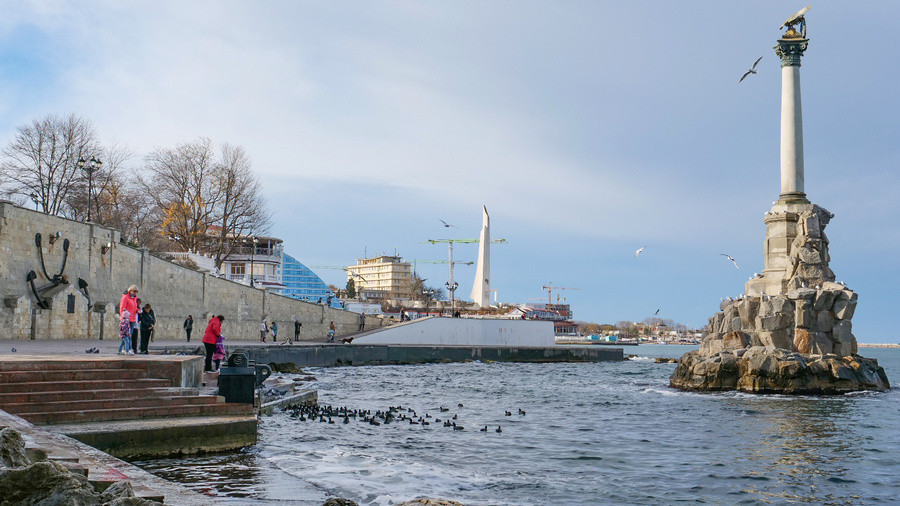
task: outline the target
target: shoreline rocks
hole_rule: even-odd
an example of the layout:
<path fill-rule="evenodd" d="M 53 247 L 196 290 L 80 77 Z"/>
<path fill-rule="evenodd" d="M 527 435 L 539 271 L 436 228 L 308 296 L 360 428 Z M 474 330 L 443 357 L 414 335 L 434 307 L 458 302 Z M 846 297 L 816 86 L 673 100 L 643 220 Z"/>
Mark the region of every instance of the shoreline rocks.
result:
<path fill-rule="evenodd" d="M 0 495 L 2 504 L 57 504 L 93 506 L 147 506 L 161 504 L 156 502 L 136 497 L 130 482 L 119 482 L 109 487 L 100 494 L 84 475 L 73 472 L 56 462 L 46 460 L 33 462 L 27 457 L 24 439 L 18 431 L 7 427 L 0 430 Z"/>
<path fill-rule="evenodd" d="M 838 395 L 858 391 L 885 391 L 891 388 L 884 370 L 875 360 L 854 355 L 840 356 L 832 353 L 820 354 L 807 354 L 769 346 L 752 346 L 748 348 L 725 350 L 706 355 L 699 350 L 687 353 L 679 361 L 675 371 L 670 379 L 670 386 L 678 389 L 700 391 L 717 391 L 736 390 L 749 393 L 774 394 Z"/>

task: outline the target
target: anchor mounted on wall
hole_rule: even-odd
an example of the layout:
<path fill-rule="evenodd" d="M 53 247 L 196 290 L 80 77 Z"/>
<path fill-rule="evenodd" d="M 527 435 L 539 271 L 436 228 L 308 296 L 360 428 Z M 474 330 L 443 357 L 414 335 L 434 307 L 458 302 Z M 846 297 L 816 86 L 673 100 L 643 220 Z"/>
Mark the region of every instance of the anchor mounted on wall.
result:
<path fill-rule="evenodd" d="M 45 278 L 49 280 L 49 284 L 39 287 L 35 287 L 35 281 L 38 277 L 34 270 L 30 270 L 26 276 L 26 282 L 29 283 L 31 290 L 37 301 L 38 306 L 44 309 L 50 308 L 44 297 L 47 293 L 56 288 L 68 284 L 67 278 L 63 275 L 66 265 L 70 243 L 69 239 L 64 239 L 63 244 L 63 258 L 59 273 L 55 274 L 51 276 L 48 272 L 46 267 L 42 249 L 42 237 L 40 233 L 35 233 L 35 244 L 38 250 L 40 262 L 40 266 Z M 51 245 L 62 235 L 58 232 L 55 234 L 51 234 Z M 84 287 L 80 286 L 83 280 L 79 280 L 79 289 L 83 288 L 83 292 L 87 297 L 87 283 L 84 281 Z"/>

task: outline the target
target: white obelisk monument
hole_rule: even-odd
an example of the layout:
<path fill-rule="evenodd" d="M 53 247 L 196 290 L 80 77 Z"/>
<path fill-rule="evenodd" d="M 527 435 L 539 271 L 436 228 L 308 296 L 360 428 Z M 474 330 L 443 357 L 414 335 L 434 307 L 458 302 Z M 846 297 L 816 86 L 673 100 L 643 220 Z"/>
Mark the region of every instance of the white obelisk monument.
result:
<path fill-rule="evenodd" d="M 471 297 L 478 306 L 484 308 L 490 306 L 490 244 L 491 240 L 490 233 L 490 218 L 485 206 L 483 206 L 483 225 L 480 236 L 478 259 Z"/>

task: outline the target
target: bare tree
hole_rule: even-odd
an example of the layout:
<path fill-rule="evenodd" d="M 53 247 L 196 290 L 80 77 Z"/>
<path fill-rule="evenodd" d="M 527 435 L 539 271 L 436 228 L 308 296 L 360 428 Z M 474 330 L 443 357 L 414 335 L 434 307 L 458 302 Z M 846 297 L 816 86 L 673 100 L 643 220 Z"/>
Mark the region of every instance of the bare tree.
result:
<path fill-rule="evenodd" d="M 210 198 L 213 208 L 211 221 L 214 226 L 214 237 L 210 249 L 217 269 L 243 242 L 238 238 L 255 233 L 265 232 L 270 224 L 271 219 L 262 190 L 261 184 L 253 172 L 251 161 L 242 147 L 226 144 L 221 148 L 221 159 L 214 170 L 212 186 L 213 194 Z"/>
<path fill-rule="evenodd" d="M 207 231 L 212 222 L 214 214 L 216 193 L 213 189 L 213 178 L 216 171 L 216 163 L 211 141 L 205 138 L 201 138 L 196 141 L 179 145 L 172 149 L 156 149 L 146 157 L 145 173 L 139 179 L 143 191 L 152 198 L 154 205 L 158 207 L 161 214 L 160 232 L 162 236 L 169 238 L 184 250 L 198 251 L 207 241 Z"/>
<path fill-rule="evenodd" d="M 52 114 L 17 128 L 16 136 L 2 152 L 3 159 L 0 163 L 0 172 L 9 192 L 31 198 L 46 213 L 59 215 L 70 213 L 67 196 L 79 177 L 78 159 L 93 157 L 100 153 L 94 126 L 88 121 L 73 114 L 63 119 Z"/>

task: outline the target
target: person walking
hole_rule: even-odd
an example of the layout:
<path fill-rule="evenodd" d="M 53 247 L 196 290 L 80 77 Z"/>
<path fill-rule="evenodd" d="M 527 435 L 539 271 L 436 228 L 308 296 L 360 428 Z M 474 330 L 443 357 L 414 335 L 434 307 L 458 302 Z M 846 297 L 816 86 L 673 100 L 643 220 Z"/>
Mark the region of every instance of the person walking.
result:
<path fill-rule="evenodd" d="M 218 340 L 221 336 L 221 323 L 226 318 L 222 315 L 212 316 L 209 322 L 202 339 L 206 353 L 204 371 L 212 371 L 212 364 L 213 354 L 215 353 Z"/>
<path fill-rule="evenodd" d="M 192 315 L 188 315 L 187 319 L 183 322 L 183 327 L 186 333 L 187 341 L 188 342 L 190 342 L 190 337 L 192 332 L 193 326 L 193 320 Z"/>
<path fill-rule="evenodd" d="M 126 309 L 121 312 L 119 332 L 121 342 L 118 351 L 118 355 L 133 354 L 131 347 L 131 342 L 132 328 L 130 320 L 131 313 Z"/>
<path fill-rule="evenodd" d="M 269 329 L 266 321 L 263 319 L 260 326 L 260 339 L 263 344 L 266 340 L 267 334 Z"/>
<path fill-rule="evenodd" d="M 130 285 L 122 297 L 120 303 L 120 316 L 123 316 L 127 312 L 131 335 L 129 336 L 128 345 L 128 350 L 125 350 L 130 354 L 134 354 L 133 347 L 133 340 L 135 336 L 138 309 L 136 296 L 138 292 L 138 287 L 135 285 Z"/>
<path fill-rule="evenodd" d="M 277 342 L 278 325 L 276 321 L 273 321 L 271 325 L 271 329 L 273 336 L 273 342 Z"/>
<path fill-rule="evenodd" d="M 140 316 L 140 347 L 139 354 L 148 354 L 148 346 L 150 339 L 150 337 L 155 325 L 155 314 L 152 310 L 151 306 L 148 302 L 144 306 Z"/>
<path fill-rule="evenodd" d="M 364 313 L 360 313 L 359 318 L 359 324 L 358 331 L 364 331 L 365 327 L 365 315 Z"/>
<path fill-rule="evenodd" d="M 299 337 L 302 329 L 302 323 L 299 319 L 295 319 L 294 324 L 294 339 L 295 341 L 299 341 Z M 292 341 L 289 340 L 289 344 L 292 344 Z"/>

